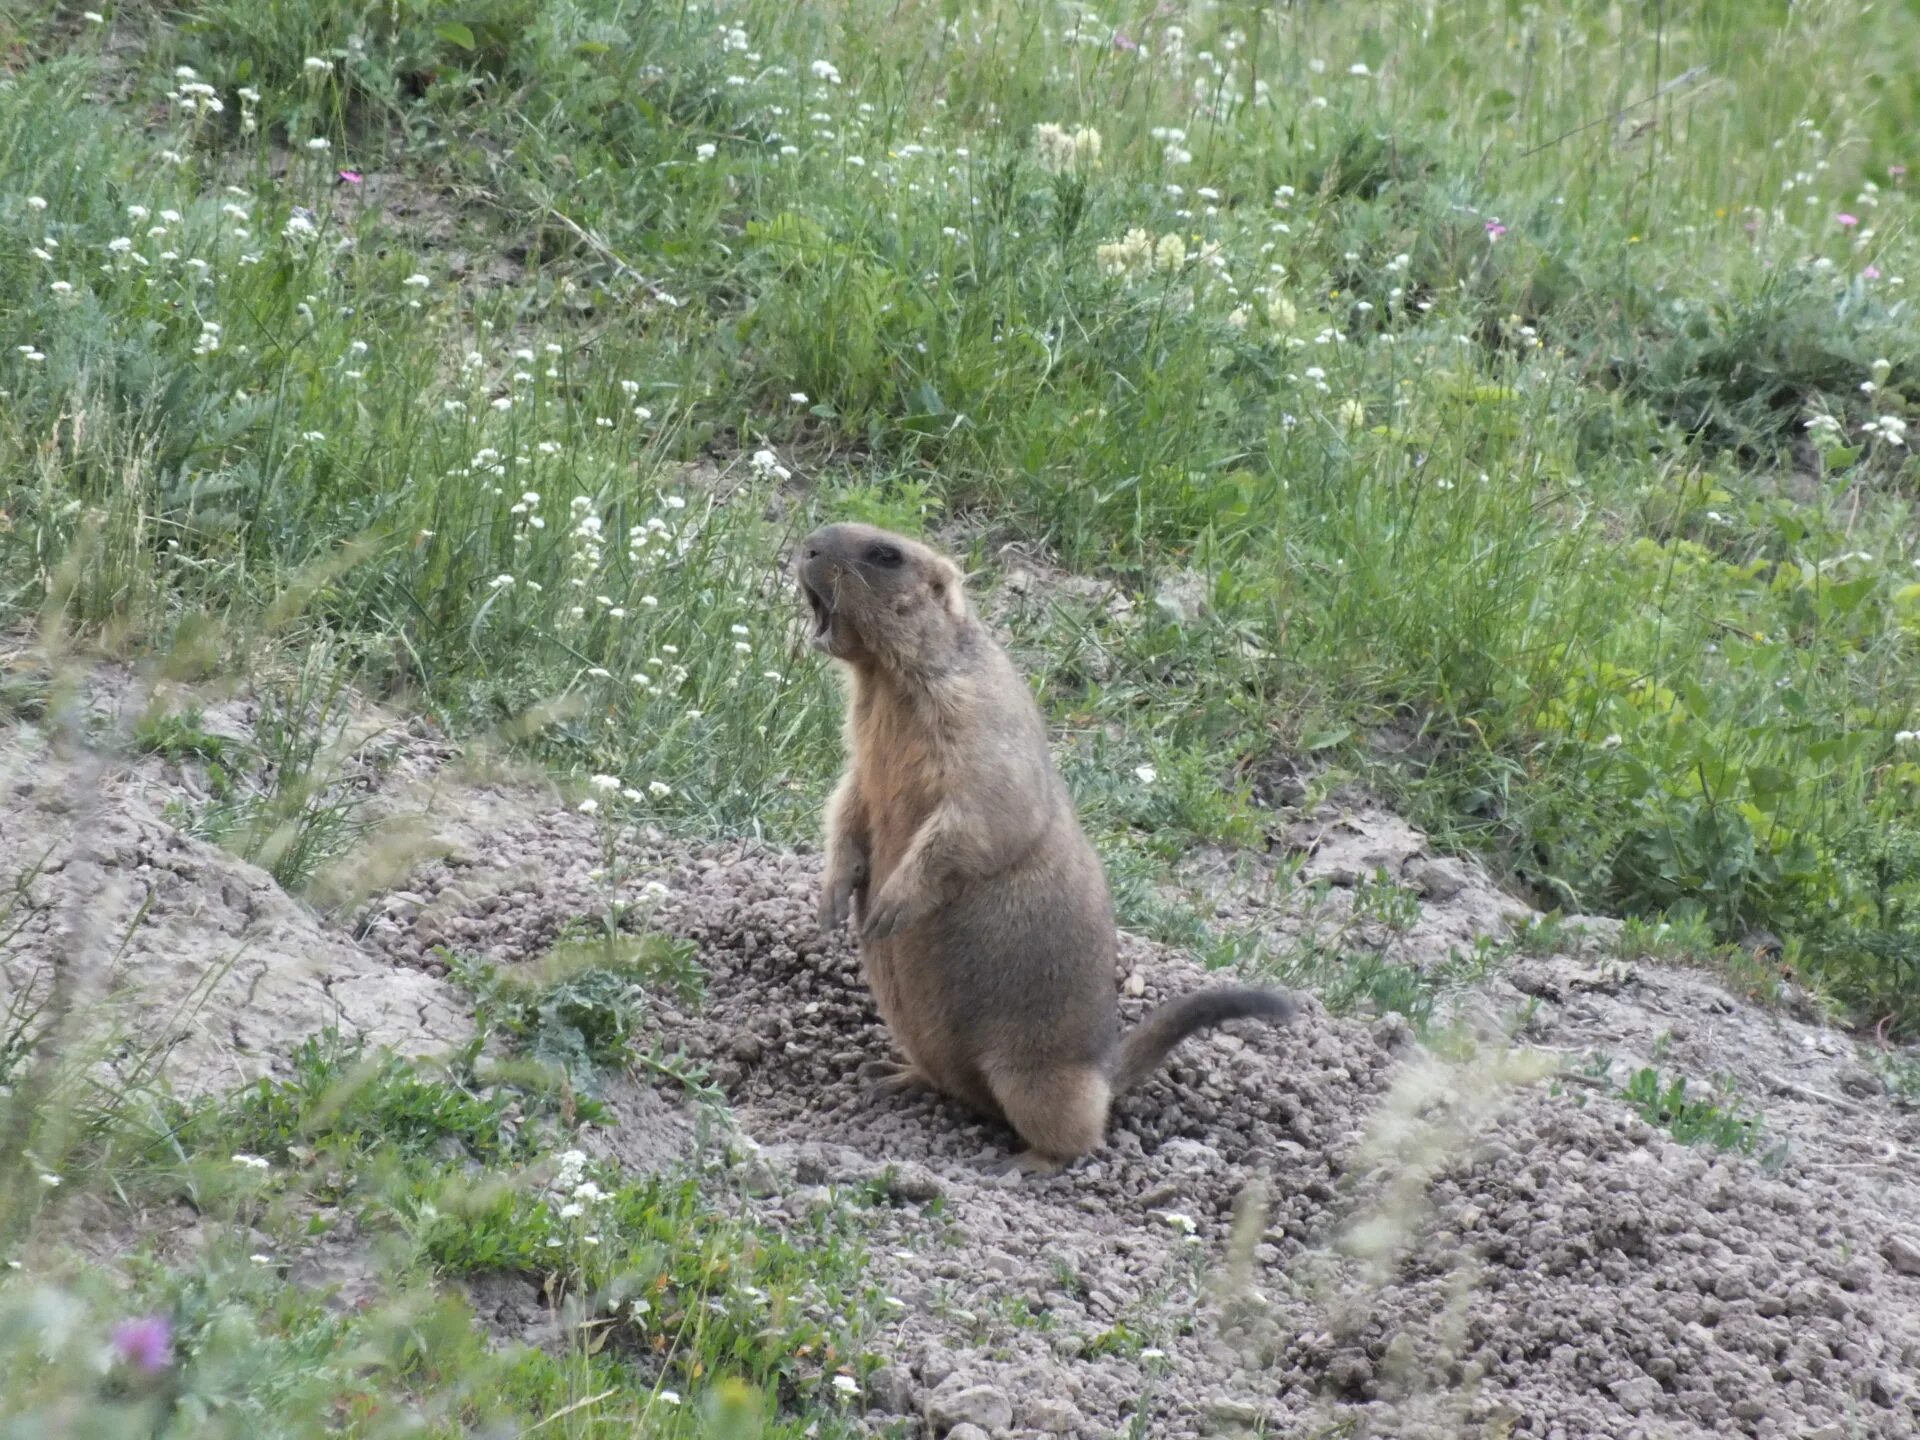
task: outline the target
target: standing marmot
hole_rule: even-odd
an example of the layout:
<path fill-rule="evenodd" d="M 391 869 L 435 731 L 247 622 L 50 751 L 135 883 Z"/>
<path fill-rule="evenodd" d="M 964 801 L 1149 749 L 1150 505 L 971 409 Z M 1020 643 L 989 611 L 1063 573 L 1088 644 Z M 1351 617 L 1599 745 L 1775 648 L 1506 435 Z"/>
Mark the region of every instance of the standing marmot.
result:
<path fill-rule="evenodd" d="M 845 732 L 850 764 L 828 804 L 822 925 L 831 932 L 857 912 L 864 970 L 882 1016 L 908 1060 L 884 1086 L 927 1085 L 1008 1121 L 1030 1147 L 1009 1166 L 1047 1174 L 1101 1146 L 1112 1096 L 1155 1070 L 1174 1046 L 1197 1030 L 1239 1017 L 1291 1018 L 1295 1006 L 1279 992 L 1241 987 L 1201 991 L 1163 1005 L 1123 1038 L 1118 1034 L 1114 918 L 1104 874 L 1051 760 L 1044 723 L 1028 686 L 969 606 L 958 566 L 923 545 L 864 525 L 838 524 L 819 529 L 803 541 L 799 580 L 813 615 L 812 645 L 843 663 L 851 682 Z"/>

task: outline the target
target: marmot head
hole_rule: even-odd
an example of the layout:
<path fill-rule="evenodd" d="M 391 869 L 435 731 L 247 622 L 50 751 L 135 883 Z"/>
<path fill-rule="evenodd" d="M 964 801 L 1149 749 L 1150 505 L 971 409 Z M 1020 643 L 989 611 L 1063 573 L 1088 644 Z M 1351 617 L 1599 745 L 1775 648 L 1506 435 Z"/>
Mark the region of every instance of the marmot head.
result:
<path fill-rule="evenodd" d="M 808 536 L 800 546 L 799 582 L 812 614 L 812 646 L 841 661 L 901 670 L 921 669 L 948 653 L 948 640 L 968 616 L 962 572 L 951 560 L 908 538 L 865 525 L 848 523 L 824 526 Z"/>

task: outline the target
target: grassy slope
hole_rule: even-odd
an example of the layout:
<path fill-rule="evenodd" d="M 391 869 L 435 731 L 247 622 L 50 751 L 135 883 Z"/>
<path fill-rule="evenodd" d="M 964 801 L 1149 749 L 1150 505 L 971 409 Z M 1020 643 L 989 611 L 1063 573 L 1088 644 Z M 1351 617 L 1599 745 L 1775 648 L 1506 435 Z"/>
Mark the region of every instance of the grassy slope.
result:
<path fill-rule="evenodd" d="M 1367 7 L 831 7 L 206 0 L 125 7 L 96 24 L 66 5 L 15 7 L 0 105 L 0 610 L 203 673 L 245 668 L 296 717 L 345 681 L 431 707 L 468 732 L 501 728 L 567 771 L 618 775 L 662 824 L 806 835 L 835 756 L 836 696 L 792 639 L 778 547 L 814 517 L 853 515 L 972 537 L 976 563 L 1016 537 L 1134 593 L 1129 609 L 1068 598 L 1017 634 L 1123 890 L 1192 838 L 1252 839 L 1275 781 L 1297 767 L 1385 790 L 1447 842 L 1479 846 L 1549 904 L 1695 916 L 1725 941 L 1771 926 L 1795 963 L 1863 1018 L 1919 1024 L 1920 766 L 1920 617 L 1906 395 L 1920 389 L 1911 190 L 1920 18 L 1910 6 L 1401 4 Z M 350 829 L 304 788 L 317 747 L 288 733 L 275 803 L 317 834 L 280 868 L 292 880 Z M 1161 607 L 1153 595 L 1179 577 L 1205 604 Z M 206 826 L 242 838 L 278 827 L 228 815 Z M 1098 150 L 1036 133 L 1097 129 Z"/>

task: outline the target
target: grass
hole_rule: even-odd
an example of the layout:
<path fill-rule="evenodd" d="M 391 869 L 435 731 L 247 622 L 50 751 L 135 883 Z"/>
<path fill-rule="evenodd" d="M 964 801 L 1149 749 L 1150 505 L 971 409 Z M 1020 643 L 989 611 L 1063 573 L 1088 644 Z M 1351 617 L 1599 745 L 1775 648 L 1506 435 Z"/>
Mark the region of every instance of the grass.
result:
<path fill-rule="evenodd" d="M 1916 633 L 1907 394 L 1918 379 L 1902 90 L 1874 68 L 1914 36 L 1905 12 L 1683 4 L 1629 17 L 1552 8 L 1524 21 L 1483 0 L 1349 16 L 1211 11 L 1174 21 L 1090 9 L 1071 31 L 1003 9 L 952 23 L 859 4 L 818 12 L 492 3 L 468 19 L 207 1 L 22 28 L 4 112 L 6 292 L 23 340 L 5 359 L 6 609 L 147 654 L 185 643 L 218 669 L 303 653 L 321 657 L 289 686 L 355 685 L 513 736 L 555 765 L 669 787 L 653 819 L 690 830 L 807 834 L 834 754 L 834 694 L 793 640 L 781 546 L 820 515 L 859 515 L 943 533 L 988 571 L 997 540 L 1017 533 L 1134 602 L 1062 597 L 1014 626 L 1111 851 L 1142 835 L 1246 839 L 1279 766 L 1341 770 L 1402 803 L 1446 844 L 1481 848 L 1546 905 L 1634 914 L 1699 913 L 1727 940 L 1761 924 L 1798 941 L 1803 970 L 1865 1019 L 1913 1027 Z M 322 786 L 203 817 L 295 881 L 354 836 Z M 1150 603 L 1182 576 L 1190 604 Z"/>
<path fill-rule="evenodd" d="M 190 711 L 154 713 L 130 743 L 219 777 L 184 823 L 308 888 L 363 844 L 347 700 L 367 694 L 556 769 L 625 824 L 791 840 L 812 835 L 837 754 L 838 695 L 797 638 L 783 549 L 819 518 L 863 517 L 942 539 L 993 589 L 1008 541 L 1085 581 L 1011 597 L 1005 626 L 1042 699 L 1129 923 L 1236 958 L 1156 885 L 1183 847 L 1256 845 L 1283 782 L 1364 784 L 1555 912 L 1624 914 L 1647 949 L 1719 954 L 1771 930 L 1795 979 L 1890 1038 L 1920 1030 L 1920 582 L 1909 427 L 1920 382 L 1911 149 L 1920 110 L 1900 60 L 1920 46 L 1912 7 L 1675 0 L 1665 5 L 1139 6 L 641 5 L 629 0 L 482 0 L 464 7 L 190 0 L 84 10 L 27 0 L 0 19 L 0 624 L 42 653 L 122 656 L 169 677 L 239 681 L 264 709 L 256 747 L 230 742 Z M 354 1346 L 389 1345 L 374 1391 L 415 1396 L 474 1359 L 431 1308 L 406 1341 L 304 1311 L 243 1263 L 192 1281 L 252 1321 L 206 1319 L 197 1353 L 307 1375 L 363 1435 Z M 608 952 L 547 992 L 491 995 L 503 1034 L 580 1082 L 627 1037 L 637 957 Z M 1431 1012 L 1425 977 L 1305 954 L 1286 961 L 1344 1005 Z M 606 1352 L 501 1373 L 500 1393 L 534 1419 L 598 1392 Z M 23 725 L 70 716 L 56 665 L 8 665 L 0 709 Z M 374 1127 L 482 1125 L 493 1101 L 415 1097 Z M 694 1423 L 626 1401 L 567 1413 L 548 1433 Z M 1407 898 L 1386 885 L 1362 893 L 1361 920 L 1393 933 Z M 0 1018 L 0 1068 L 18 1069 L 35 1017 Z M 537 1212 L 517 1199 L 492 1214 L 506 1249 Z M 80 1286 L 74 1324 L 103 1325 L 115 1301 Z M 161 1267 L 151 1289 L 189 1314 L 186 1277 Z M 641 956 L 645 985 L 676 977 L 671 957 Z M 636 1212 L 684 1216 L 664 1191 Z"/>
<path fill-rule="evenodd" d="M 563 1072 L 572 1086 L 591 1096 L 607 1073 L 633 1060 L 637 1026 L 649 991 L 672 991 L 684 999 L 699 999 L 700 978 L 690 946 L 659 937 L 599 929 L 597 923 L 576 927 L 584 932 L 563 937 L 541 960 L 506 971 L 474 961 L 456 960 L 452 972 L 473 995 L 480 1027 L 537 1064 Z M 716 1094 L 698 1073 L 674 1059 L 648 1055 L 643 1062 L 657 1073 L 682 1081 L 696 1094 Z"/>
<path fill-rule="evenodd" d="M 1663 1075 L 1657 1064 L 1638 1067 L 1628 1074 L 1624 1085 L 1615 1090 L 1609 1082 L 1610 1057 L 1600 1053 L 1588 1056 L 1582 1070 L 1585 1081 L 1616 1095 L 1649 1124 L 1668 1132 L 1678 1143 L 1757 1156 L 1759 1164 L 1776 1169 L 1790 1151 L 1786 1139 L 1760 1151 L 1767 1137 L 1763 1116 L 1753 1109 L 1730 1077 L 1721 1077 L 1707 1094 L 1691 1088 L 1685 1075 Z M 1655 1043 L 1653 1059 L 1664 1058 L 1666 1036 Z"/>
<path fill-rule="evenodd" d="M 857 1211 L 828 1207 L 777 1233 L 751 1219 L 727 1184 L 725 1156 L 687 1171 L 623 1179 L 563 1145 L 586 1114 L 561 1115 L 537 1088 L 473 1069 L 474 1052 L 440 1073 L 320 1037 L 298 1050 L 286 1081 L 261 1081 L 226 1098 L 183 1103 L 154 1090 L 75 1108 L 29 1135 L 33 1192 L 7 1206 L 6 1254 L 36 1281 L 0 1287 L 0 1378 L 12 1433 L 219 1434 L 473 1434 L 476 1427 L 548 1425 L 571 1437 L 702 1434 L 721 1424 L 742 1435 L 848 1434 L 846 1391 L 867 1364 L 861 1342 L 881 1298 L 864 1283 Z M 114 1196 L 128 1218 L 186 1205 L 214 1237 L 197 1250 L 167 1254 L 162 1233 L 127 1254 L 120 1288 L 67 1256 L 62 1239 L 98 1213 L 72 1210 L 91 1192 Z M 491 1349 L 450 1279 L 514 1280 L 565 1323 L 555 1344 Z M 313 1283 L 288 1283 L 298 1259 L 332 1240 L 369 1291 L 356 1306 L 333 1306 Z"/>

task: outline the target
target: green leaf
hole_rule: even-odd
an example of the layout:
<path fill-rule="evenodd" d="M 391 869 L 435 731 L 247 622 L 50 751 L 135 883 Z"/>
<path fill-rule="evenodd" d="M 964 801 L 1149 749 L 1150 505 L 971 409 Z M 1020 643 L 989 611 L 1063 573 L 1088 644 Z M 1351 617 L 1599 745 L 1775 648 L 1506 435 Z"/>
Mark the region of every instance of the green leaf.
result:
<path fill-rule="evenodd" d="M 1775 813 L 1783 798 L 1796 789 L 1796 781 L 1791 772 L 1776 766 L 1756 764 L 1747 767 L 1746 778 L 1758 809 L 1769 814 Z"/>
<path fill-rule="evenodd" d="M 1697 720 L 1708 720 L 1710 711 L 1710 700 L 1704 688 L 1691 677 L 1684 676 L 1675 679 L 1675 689 L 1689 713 Z"/>
<path fill-rule="evenodd" d="M 476 41 L 473 31 L 467 25 L 456 22 L 444 22 L 435 26 L 435 34 L 441 39 L 464 50 L 471 52 L 476 48 Z"/>
<path fill-rule="evenodd" d="M 1346 742 L 1353 733 L 1351 727 L 1341 726 L 1333 729 L 1311 732 L 1302 738 L 1302 747 L 1309 752 L 1315 752 L 1334 748 Z"/>
<path fill-rule="evenodd" d="M 1877 576 L 1870 574 L 1830 586 L 1825 593 L 1830 604 L 1842 615 L 1850 613 L 1874 590 L 1878 580 Z"/>
<path fill-rule="evenodd" d="M 1488 119 L 1497 120 L 1510 117 L 1517 108 L 1518 98 L 1512 91 L 1501 88 L 1488 91 L 1482 100 Z"/>

